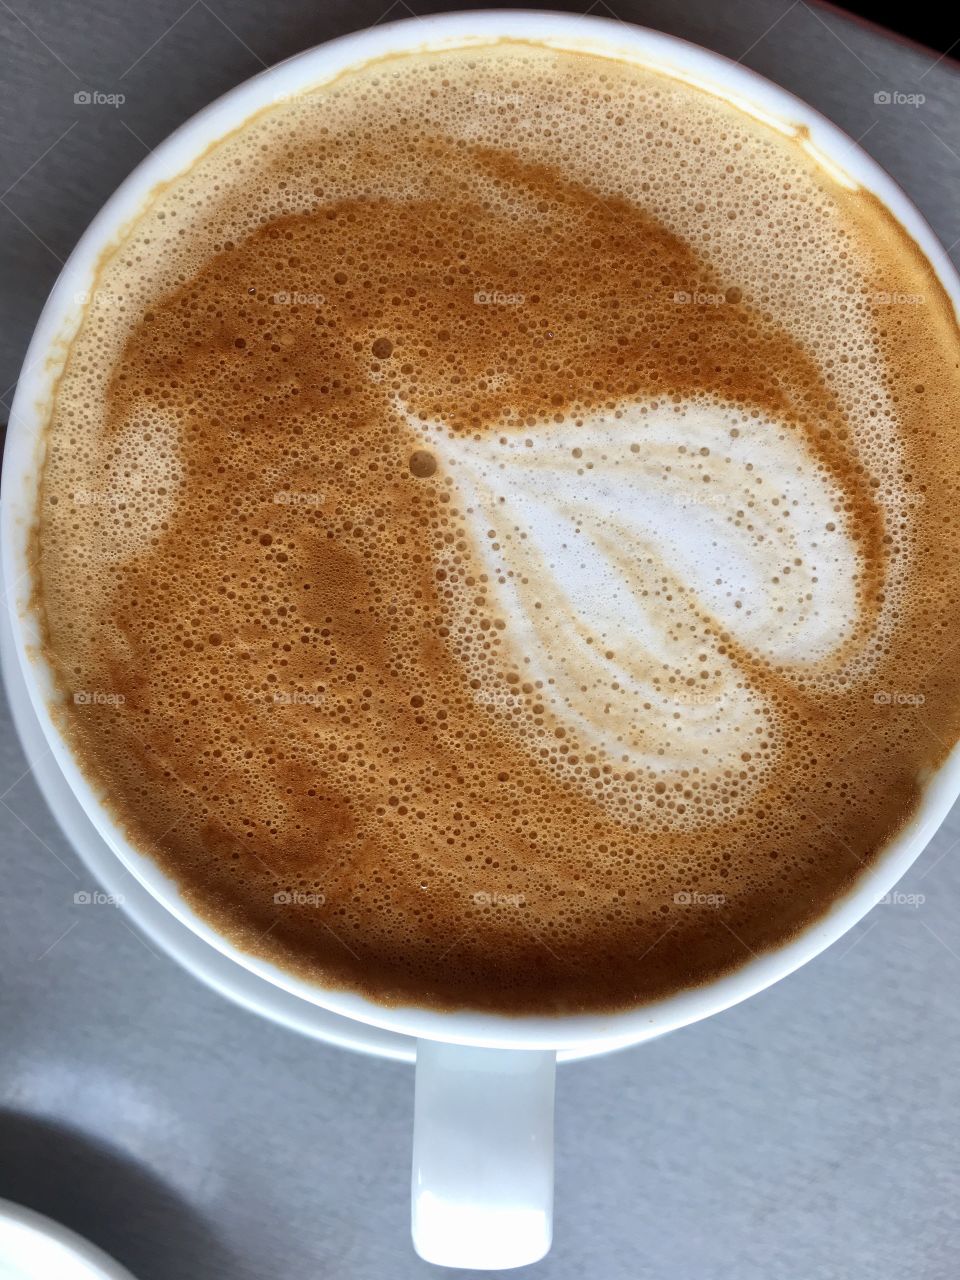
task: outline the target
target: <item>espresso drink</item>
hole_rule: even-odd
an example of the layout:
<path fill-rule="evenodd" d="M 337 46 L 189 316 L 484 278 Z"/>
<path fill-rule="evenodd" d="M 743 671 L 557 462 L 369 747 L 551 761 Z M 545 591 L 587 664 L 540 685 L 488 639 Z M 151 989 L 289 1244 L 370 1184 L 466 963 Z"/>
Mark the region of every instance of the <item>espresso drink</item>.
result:
<path fill-rule="evenodd" d="M 522 1013 L 620 1009 L 705 982 L 793 936 L 846 892 L 913 813 L 926 780 L 960 734 L 957 331 L 949 302 L 912 240 L 876 200 L 818 163 L 802 131 L 779 131 L 693 85 L 608 59 L 511 44 L 383 60 L 260 113 L 154 196 L 102 267 L 54 397 L 36 533 L 37 614 L 62 693 L 61 719 L 83 766 L 131 839 L 174 877 L 195 909 L 240 946 L 318 982 L 389 1002 Z"/>

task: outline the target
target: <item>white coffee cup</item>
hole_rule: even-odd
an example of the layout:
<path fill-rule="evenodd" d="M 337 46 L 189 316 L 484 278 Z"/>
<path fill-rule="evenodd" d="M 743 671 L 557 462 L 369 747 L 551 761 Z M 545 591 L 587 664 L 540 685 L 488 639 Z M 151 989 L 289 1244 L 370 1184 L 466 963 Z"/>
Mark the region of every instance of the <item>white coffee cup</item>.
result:
<path fill-rule="evenodd" d="M 955 303 L 960 307 L 960 281 L 928 225 L 895 183 L 847 137 L 809 106 L 738 64 L 677 39 L 619 22 L 549 13 L 491 12 L 444 15 L 380 26 L 307 51 L 246 82 L 203 110 L 148 156 L 105 205 L 75 248 L 47 302 L 26 356 L 12 412 L 4 460 L 2 526 L 5 597 L 15 641 L 4 653 L 7 682 L 25 683 L 36 718 L 63 779 L 111 852 L 167 910 L 170 931 L 182 924 L 230 960 L 259 977 L 276 1002 L 296 997 L 358 1023 L 418 1038 L 413 1175 L 413 1234 L 417 1251 L 428 1261 L 458 1267 L 496 1269 L 532 1263 L 547 1253 L 551 1240 L 553 1091 L 557 1052 L 581 1057 L 639 1043 L 727 1008 L 789 974 L 838 939 L 887 894 L 928 843 L 960 791 L 960 751 L 956 750 L 928 781 L 920 809 L 853 889 L 798 937 L 704 987 L 622 1014 L 524 1018 L 380 1006 L 355 994 L 323 989 L 237 949 L 191 910 L 170 878 L 126 841 L 68 749 L 47 708 L 53 691 L 49 670 L 38 655 L 30 612 L 29 542 L 50 396 L 103 252 L 117 242 L 156 186 L 184 171 L 214 142 L 270 102 L 325 83 L 346 69 L 397 52 L 457 47 L 510 37 L 650 65 L 704 87 L 787 133 L 806 130 L 804 145 L 835 177 L 874 191 L 920 246 Z M 73 819 L 57 812 L 69 838 Z"/>

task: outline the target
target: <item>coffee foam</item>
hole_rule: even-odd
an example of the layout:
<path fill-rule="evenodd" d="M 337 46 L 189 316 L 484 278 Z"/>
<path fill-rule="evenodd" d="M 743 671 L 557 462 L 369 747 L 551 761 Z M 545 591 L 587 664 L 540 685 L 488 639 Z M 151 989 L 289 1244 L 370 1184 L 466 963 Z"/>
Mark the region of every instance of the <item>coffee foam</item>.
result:
<path fill-rule="evenodd" d="M 652 72 L 527 45 L 387 60 L 263 113 L 160 193 L 104 267 L 60 384 L 48 442 L 38 526 L 38 606 L 74 746 L 132 838 L 176 876 L 192 903 L 237 941 L 311 977 L 387 1000 L 520 1011 L 624 1007 L 705 980 L 786 937 L 829 906 L 913 811 L 922 777 L 956 738 L 960 693 L 939 662 L 958 613 L 956 336 L 946 299 L 905 235 L 868 194 L 840 189 L 800 148 L 717 99 Z M 89 689 L 123 694 L 122 702 L 71 699 Z M 921 296 L 923 305 L 889 305 L 882 296 Z"/>

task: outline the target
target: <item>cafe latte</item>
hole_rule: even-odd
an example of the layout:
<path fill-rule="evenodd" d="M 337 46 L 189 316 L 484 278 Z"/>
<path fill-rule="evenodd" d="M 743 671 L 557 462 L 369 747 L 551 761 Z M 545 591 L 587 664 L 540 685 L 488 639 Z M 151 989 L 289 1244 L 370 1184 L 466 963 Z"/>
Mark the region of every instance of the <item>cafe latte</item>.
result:
<path fill-rule="evenodd" d="M 779 129 L 679 78 L 604 58 L 507 43 L 380 60 L 261 112 L 161 190 L 101 265 L 51 408 L 35 540 L 37 621 L 63 698 L 58 714 L 83 767 L 133 842 L 174 876 L 191 905 L 235 943 L 313 981 L 387 1002 L 520 1013 L 620 1010 L 708 981 L 796 934 L 848 890 L 913 813 L 926 780 L 960 735 L 959 347 L 952 306 L 917 247 L 877 199 L 818 163 L 802 130 Z"/>

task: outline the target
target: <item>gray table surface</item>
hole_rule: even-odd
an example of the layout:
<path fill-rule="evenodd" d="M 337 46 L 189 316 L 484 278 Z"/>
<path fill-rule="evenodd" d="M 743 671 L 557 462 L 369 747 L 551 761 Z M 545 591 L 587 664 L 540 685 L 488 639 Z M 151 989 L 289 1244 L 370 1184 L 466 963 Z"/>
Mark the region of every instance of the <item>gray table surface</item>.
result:
<path fill-rule="evenodd" d="M 89 879 L 42 802 L 5 711 L 0 731 L 0 849 L 3 861 L 0 1022 L 0 1194 L 50 1214 L 100 1244 L 142 1280 L 292 1280 L 426 1277 L 432 1270 L 414 1256 L 407 1237 L 412 1078 L 409 1066 L 350 1055 L 264 1021 L 221 998 L 143 943 L 118 911 L 76 908 L 73 891 Z M 554 1250 L 537 1272 L 544 1279 L 770 1280 L 947 1278 L 956 1275 L 960 1236 L 956 1062 L 960 1048 L 960 867 L 960 815 L 956 810 L 900 887 L 923 904 L 880 906 L 833 949 L 777 987 L 726 1013 L 633 1051 L 562 1068 L 558 1091 L 557 1223 Z M 46 293 L 84 226 L 147 149 L 214 97 L 266 65 L 332 36 L 414 12 L 405 2 L 325 0 L 158 0 L 138 7 L 119 0 L 1 0 L 0 385 L 12 384 Z M 591 10 L 676 33 L 742 61 L 812 102 L 862 143 L 907 189 L 948 248 L 960 241 L 960 78 L 950 62 L 804 0 L 747 0 L 735 3 L 601 0 Z M 122 108 L 76 105 L 73 94 L 83 89 L 126 94 Z M 875 103 L 882 90 L 926 95 L 919 108 Z"/>

